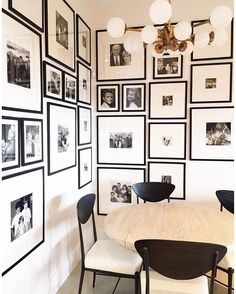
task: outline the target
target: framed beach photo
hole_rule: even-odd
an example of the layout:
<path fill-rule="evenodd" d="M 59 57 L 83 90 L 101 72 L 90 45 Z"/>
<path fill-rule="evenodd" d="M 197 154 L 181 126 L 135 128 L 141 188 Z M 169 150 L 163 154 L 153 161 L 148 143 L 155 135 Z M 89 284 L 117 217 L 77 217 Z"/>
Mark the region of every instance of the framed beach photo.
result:
<path fill-rule="evenodd" d="M 62 74 L 62 70 L 59 68 L 49 63 L 44 61 L 43 65 L 44 71 L 44 95 L 45 97 L 59 100 L 62 100 L 63 91 Z"/>
<path fill-rule="evenodd" d="M 119 84 L 102 84 L 104 85 L 99 84 L 98 86 L 97 84 L 97 111 L 100 112 L 104 111 L 115 112 L 120 110 L 120 88 Z"/>
<path fill-rule="evenodd" d="M 87 64 L 90 65 L 91 63 L 91 30 L 90 28 L 81 17 L 77 14 L 76 17 L 76 22 L 77 50 L 77 57 L 78 57 Z"/>
<path fill-rule="evenodd" d="M 91 70 L 89 67 L 78 61 L 77 64 L 77 69 L 78 83 L 77 87 L 78 91 L 78 102 L 79 102 L 91 105 Z"/>
<path fill-rule="evenodd" d="M 145 111 L 146 95 L 146 85 L 145 83 L 141 83 L 139 84 L 122 84 L 122 111 Z"/>
<path fill-rule="evenodd" d="M 65 102 L 67 102 L 75 104 L 77 103 L 77 82 L 76 77 L 72 75 L 65 72 L 63 72 L 63 97 Z"/>
<path fill-rule="evenodd" d="M 80 189 L 88 184 L 92 181 L 92 147 L 86 147 L 88 148 L 79 149 L 78 152 L 78 167 L 79 171 L 78 182 L 78 188 Z"/>
<path fill-rule="evenodd" d="M 81 145 L 90 144 L 92 139 L 92 132 L 91 109 L 86 107 L 80 106 L 78 106 L 78 145 Z"/>
<path fill-rule="evenodd" d="M 153 57 L 153 79 L 180 78 L 182 77 L 183 67 L 183 56 L 181 55 L 172 55 L 166 54 L 160 57 Z"/>

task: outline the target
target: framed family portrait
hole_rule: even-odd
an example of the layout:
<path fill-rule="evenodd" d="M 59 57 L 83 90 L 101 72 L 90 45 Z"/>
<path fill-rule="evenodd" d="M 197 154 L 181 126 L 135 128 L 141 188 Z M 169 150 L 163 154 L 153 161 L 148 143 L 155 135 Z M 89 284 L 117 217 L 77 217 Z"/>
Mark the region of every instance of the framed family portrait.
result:
<path fill-rule="evenodd" d="M 191 84 L 190 91 L 191 103 L 207 103 L 232 102 L 232 62 L 227 62 L 223 63 L 199 64 L 198 65 L 194 64 L 191 65 Z"/>
<path fill-rule="evenodd" d="M 180 78 L 182 77 L 183 65 L 183 56 L 181 55 L 174 55 L 164 54 L 163 56 L 159 57 L 153 57 L 153 79 Z"/>
<path fill-rule="evenodd" d="M 106 215 L 114 210 L 137 202 L 137 197 L 131 188 L 134 183 L 141 182 L 145 181 L 145 168 L 121 168 L 97 167 L 97 177 L 98 181 L 97 188 L 98 193 L 97 210 L 98 215 Z"/>
<path fill-rule="evenodd" d="M 206 107 L 204 108 L 190 108 L 190 160 L 233 161 L 234 159 L 234 138 L 235 130 L 233 120 L 234 122 L 234 114 L 233 107 Z"/>
<path fill-rule="evenodd" d="M 76 17 L 76 24 L 77 48 L 77 57 L 78 57 L 87 64 L 90 65 L 91 63 L 91 30 L 90 28 L 81 17 L 77 14 Z"/>
<path fill-rule="evenodd" d="M 65 0 L 47 0 L 46 3 L 46 43 L 46 57 L 48 57 L 64 66 L 73 71 L 75 71 L 75 12 Z"/>
<path fill-rule="evenodd" d="M 89 67 L 78 61 L 77 64 L 78 85 L 77 87 L 78 89 L 78 102 L 80 102 L 91 105 L 91 70 Z"/>
<path fill-rule="evenodd" d="M 24 118 L 22 124 L 22 165 L 26 165 L 43 161 L 43 123 L 42 119 L 32 119 Z"/>
<path fill-rule="evenodd" d="M 44 167 L 40 167 L 15 174 L 9 175 L 2 178 L 2 194 L 1 207 L 4 212 L 4 215 L 1 232 L 2 236 L 1 244 L 3 249 L 1 262 L 3 271 L 2 276 L 6 274 L 37 248 L 44 242 L 45 227 L 44 222 Z"/>
<path fill-rule="evenodd" d="M 64 72 L 63 73 L 63 95 L 64 101 L 75 104 L 77 103 L 77 82 L 76 77 L 68 73 Z"/>
<path fill-rule="evenodd" d="M 175 189 L 172 194 L 171 193 L 170 199 L 174 199 L 185 200 L 185 190 L 186 166 L 187 165 L 183 162 L 148 162 L 148 181 L 161 182 L 174 184 L 175 185 Z"/>
<path fill-rule="evenodd" d="M 76 108 L 52 103 L 47 103 L 48 126 L 48 138 L 47 136 L 48 144 L 48 176 L 70 168 L 76 166 Z"/>
<path fill-rule="evenodd" d="M 97 135 L 97 162 L 101 164 L 122 164 L 137 165 L 141 165 L 145 164 L 145 135 L 146 131 L 145 122 L 145 116 L 138 115 L 134 116 L 123 116 L 119 115 L 115 116 L 97 116 Z"/>
<path fill-rule="evenodd" d="M 149 123 L 149 158 L 168 159 L 186 159 L 186 123 L 171 123 Z"/>
<path fill-rule="evenodd" d="M 106 30 L 97 30 L 96 33 L 96 65 L 97 81 L 106 81 L 129 80 L 138 80 L 146 78 L 146 49 L 142 49 L 142 50 L 138 52 L 134 52 L 130 53 L 125 50 L 124 45 L 125 38 L 128 37 L 132 37 L 133 32 L 126 32 L 126 36 L 127 37 L 115 38 L 115 39 L 109 36 Z"/>
<path fill-rule="evenodd" d="M 145 107 L 146 99 L 145 100 L 146 94 L 146 85 L 145 83 L 142 83 L 138 84 L 122 84 L 122 111 L 145 111 Z"/>
<path fill-rule="evenodd" d="M 3 109 L 38 113 L 42 113 L 42 89 L 41 91 L 42 77 L 41 62 L 42 58 L 41 45 L 41 35 L 37 32 L 4 10 L 3 9 L 2 20 L 2 76 L 1 80 L 2 96 L 2 105 Z"/>
<path fill-rule="evenodd" d="M 49 63 L 44 61 L 43 65 L 44 71 L 44 95 L 45 97 L 59 100 L 62 100 L 63 92 L 62 88 L 63 90 L 62 75 L 62 70 L 59 68 Z"/>
<path fill-rule="evenodd" d="M 97 110 L 98 112 L 105 111 L 113 112 L 121 110 L 120 109 L 120 97 L 119 84 L 105 84 L 101 85 L 97 85 Z"/>
<path fill-rule="evenodd" d="M 149 83 L 149 119 L 186 119 L 187 97 L 187 81 L 173 81 L 171 82 L 161 82 Z"/>
<path fill-rule="evenodd" d="M 78 151 L 78 167 L 79 171 L 78 182 L 78 187 L 79 189 L 85 186 L 91 182 L 92 180 L 92 147 L 86 147 L 88 148 L 80 149 Z"/>
<path fill-rule="evenodd" d="M 2 119 L 2 141 L 1 145 L 2 155 L 2 171 L 18 167 L 20 166 L 20 122 L 19 118 L 3 116 Z"/>
<path fill-rule="evenodd" d="M 91 140 L 92 136 L 91 117 L 91 109 L 86 107 L 80 106 L 78 106 L 78 145 L 81 145 L 90 144 L 92 139 Z"/>

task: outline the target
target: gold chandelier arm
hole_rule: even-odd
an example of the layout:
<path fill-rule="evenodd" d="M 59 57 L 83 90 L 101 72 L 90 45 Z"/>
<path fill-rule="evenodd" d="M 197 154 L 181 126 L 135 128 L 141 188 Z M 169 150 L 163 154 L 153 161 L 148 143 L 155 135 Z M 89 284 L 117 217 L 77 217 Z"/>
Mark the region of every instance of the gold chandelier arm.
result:
<path fill-rule="evenodd" d="M 210 23 L 210 19 L 200 22 L 198 22 L 192 25 L 193 28 L 196 27 L 209 23 Z"/>
<path fill-rule="evenodd" d="M 139 28 L 126 27 L 125 29 L 125 33 L 127 31 L 137 32 L 141 32 L 141 29 Z"/>

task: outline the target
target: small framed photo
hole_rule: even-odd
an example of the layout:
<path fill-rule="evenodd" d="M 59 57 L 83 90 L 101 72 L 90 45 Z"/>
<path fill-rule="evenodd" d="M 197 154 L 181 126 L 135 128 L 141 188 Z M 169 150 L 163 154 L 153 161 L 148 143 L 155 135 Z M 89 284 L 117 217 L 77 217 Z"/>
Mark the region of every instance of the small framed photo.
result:
<path fill-rule="evenodd" d="M 149 123 L 149 158 L 166 159 L 186 159 L 186 123 Z"/>
<path fill-rule="evenodd" d="M 100 30 L 96 32 L 96 65 L 97 81 L 106 81 L 129 80 L 140 80 L 146 78 L 146 48 L 138 52 L 134 52 L 130 53 L 125 50 L 124 45 L 125 38 L 131 36 L 132 36 L 132 32 L 126 32 L 126 37 L 117 38 L 115 39 L 109 36 L 106 30 Z"/>
<path fill-rule="evenodd" d="M 74 32 L 75 24 L 75 12 L 68 3 L 64 0 L 51 0 L 46 2 L 46 35 L 46 57 L 48 57 L 64 66 L 73 71 L 75 71 L 75 30 Z"/>
<path fill-rule="evenodd" d="M 120 97 L 119 88 L 119 84 L 114 84 L 112 85 L 108 84 L 105 84 L 101 85 L 97 85 L 97 112 L 106 111 L 112 112 L 119 111 L 120 108 L 119 103 Z"/>
<path fill-rule="evenodd" d="M 145 106 L 146 100 L 145 102 L 146 92 L 146 85 L 145 83 L 142 83 L 138 84 L 122 84 L 122 111 L 145 111 Z"/>
<path fill-rule="evenodd" d="M 149 119 L 186 119 L 187 97 L 187 81 L 176 81 L 174 82 L 161 82 L 149 83 Z"/>
<path fill-rule="evenodd" d="M 22 140 L 22 165 L 26 165 L 43 161 L 43 124 L 42 119 L 30 119 L 27 118 L 23 119 Z"/>
<path fill-rule="evenodd" d="M 91 122 L 91 109 L 86 107 L 80 106 L 78 106 L 78 145 L 83 145 L 92 143 L 91 142 L 92 135 Z"/>
<path fill-rule="evenodd" d="M 63 89 L 62 84 L 63 86 L 62 79 L 62 70 L 55 66 L 49 63 L 44 61 L 44 96 L 50 98 L 60 100 L 62 100 L 63 93 Z"/>
<path fill-rule="evenodd" d="M 77 63 L 78 83 L 78 87 L 77 85 L 78 93 L 78 102 L 80 102 L 91 105 L 91 69 L 87 66 L 83 64 L 80 62 Z"/>
<path fill-rule="evenodd" d="M 76 108 L 52 103 L 47 103 L 48 126 L 48 138 L 47 136 L 48 144 L 48 176 L 70 168 L 76 166 Z"/>
<path fill-rule="evenodd" d="M 77 82 L 76 77 L 65 72 L 63 74 L 63 87 L 64 91 L 63 98 L 64 96 L 64 101 L 75 104 L 77 103 Z"/>
<path fill-rule="evenodd" d="M 190 91 L 191 103 L 207 103 L 232 102 L 232 62 L 227 62 L 225 63 L 197 64 L 199 65 L 193 64 L 191 66 L 191 86 Z"/>
<path fill-rule="evenodd" d="M 2 154 L 2 171 L 18 167 L 20 166 L 20 125 L 19 120 L 18 118 L 3 116 L 2 119 L 2 142 L 1 146 Z"/>
<path fill-rule="evenodd" d="M 2 177 L 2 192 L 3 196 L 1 200 L 1 207 L 4 212 L 4 217 L 1 224 L 2 228 L 1 232 L 2 236 L 1 244 L 2 246 L 2 255 L 1 262 L 3 271 L 2 276 L 6 274 L 37 248 L 44 242 L 45 229 L 44 220 L 44 167 L 40 167 L 30 170 Z"/>
<path fill-rule="evenodd" d="M 78 187 L 79 189 L 87 185 L 88 184 L 92 181 L 92 147 L 86 147 L 88 148 L 80 149 L 78 151 L 78 166 L 79 172 L 78 183 Z"/>
<path fill-rule="evenodd" d="M 98 167 L 97 170 L 98 187 L 97 188 L 98 194 L 97 209 L 98 215 L 106 215 L 114 210 L 137 202 L 137 197 L 131 188 L 134 183 L 141 182 L 145 181 L 145 168 L 120 168 Z"/>
<path fill-rule="evenodd" d="M 229 161 L 234 161 L 234 136 L 235 130 L 233 121 L 234 114 L 233 107 L 207 107 L 205 108 L 190 108 L 190 160 Z"/>
<path fill-rule="evenodd" d="M 185 182 L 186 172 L 185 163 L 183 162 L 148 162 L 148 181 L 152 182 L 153 181 L 161 182 L 170 183 L 175 185 L 175 189 L 171 195 L 169 199 L 185 200 Z"/>
<path fill-rule="evenodd" d="M 167 54 L 157 58 L 158 57 L 153 57 L 153 79 L 179 78 L 183 78 L 182 77 L 183 58 L 182 55 L 171 55 Z"/>
<path fill-rule="evenodd" d="M 98 163 L 105 164 L 122 164 L 137 165 L 141 165 L 145 164 L 145 116 L 122 116 L 97 116 L 98 137 L 97 148 L 98 151 L 97 158 Z"/>
<path fill-rule="evenodd" d="M 81 17 L 77 14 L 76 17 L 77 39 L 77 57 L 78 57 L 87 64 L 90 65 L 91 63 L 91 30 L 90 28 Z"/>

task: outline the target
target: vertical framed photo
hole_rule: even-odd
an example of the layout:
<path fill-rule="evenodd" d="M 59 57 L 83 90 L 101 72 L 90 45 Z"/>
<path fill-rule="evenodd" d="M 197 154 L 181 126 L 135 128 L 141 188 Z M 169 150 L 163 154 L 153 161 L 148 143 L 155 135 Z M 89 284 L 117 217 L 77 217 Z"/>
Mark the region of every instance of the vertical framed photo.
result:
<path fill-rule="evenodd" d="M 100 85 L 102 84 L 98 85 L 97 86 L 97 110 L 98 112 L 105 111 L 114 112 L 119 111 L 120 107 L 119 105 L 120 99 L 119 84 L 106 84 Z"/>
<path fill-rule="evenodd" d="M 78 83 L 77 90 L 78 88 L 78 102 L 80 102 L 91 105 L 91 69 L 85 65 L 80 62 L 78 62 L 77 65 Z"/>
<path fill-rule="evenodd" d="M 44 167 L 40 167 L 15 174 L 9 175 L 2 178 L 2 193 L 4 197 L 2 197 L 1 206 L 5 216 L 3 219 L 2 228 L 2 244 L 3 252 L 1 261 L 3 270 L 2 275 L 3 277 L 7 273 L 41 245 L 44 241 L 45 228 L 44 221 Z"/>
<path fill-rule="evenodd" d="M 63 74 L 63 88 L 64 92 L 63 93 L 64 101 L 75 104 L 77 103 L 77 84 L 76 77 L 65 72 Z"/>
<path fill-rule="evenodd" d="M 80 149 L 78 151 L 78 166 L 79 172 L 78 183 L 78 187 L 79 189 L 85 186 L 91 182 L 92 180 L 92 148 L 90 147 L 82 149 Z"/>
<path fill-rule="evenodd" d="M 17 118 L 4 116 L 3 115 L 1 125 L 2 123 L 2 141 L 1 145 L 2 155 L 2 171 L 18 167 L 20 166 L 20 126 L 19 119 Z"/>
<path fill-rule="evenodd" d="M 78 106 L 78 145 L 83 145 L 92 143 L 91 142 L 92 135 L 91 122 L 91 109 L 86 107 L 80 106 Z"/>
<path fill-rule="evenodd" d="M 171 55 L 167 54 L 160 57 L 153 57 L 153 79 L 180 78 L 182 78 L 183 59 L 183 55 Z"/>
<path fill-rule="evenodd" d="M 91 30 L 90 28 L 81 17 L 77 14 L 76 16 L 76 20 L 77 44 L 77 57 L 78 57 L 87 64 L 90 65 L 91 63 Z"/>
<path fill-rule="evenodd" d="M 6 11 L 3 9 L 2 20 L 2 73 L 3 71 L 1 84 L 2 92 L 2 103 L 3 109 L 38 113 L 42 113 L 42 79 L 41 62 L 42 58 L 41 45 L 41 35 Z"/>
<path fill-rule="evenodd" d="M 186 119 L 187 97 L 187 81 L 176 81 L 174 82 L 167 82 L 149 83 L 149 118 L 152 119 Z"/>
<path fill-rule="evenodd" d="M 232 102 L 232 62 L 226 62 L 224 63 L 199 64 L 198 65 L 194 64 L 191 65 L 191 86 L 190 91 L 191 103 L 209 103 Z"/>
<path fill-rule="evenodd" d="M 65 0 L 47 0 L 46 3 L 46 43 L 46 56 L 66 67 L 71 70 L 75 72 L 75 12 Z"/>
<path fill-rule="evenodd" d="M 186 123 L 149 123 L 149 158 L 175 159 L 186 159 Z"/>
<path fill-rule="evenodd" d="M 106 215 L 114 210 L 137 202 L 137 198 L 136 194 L 132 190 L 132 184 L 145 181 L 145 168 L 121 168 L 97 167 L 97 177 L 98 181 L 97 188 L 98 194 L 97 209 L 98 215 Z"/>
<path fill-rule="evenodd" d="M 55 104 L 53 103 L 47 103 L 48 127 L 48 176 L 70 168 L 76 166 L 76 109 L 73 107 Z"/>
<path fill-rule="evenodd" d="M 62 100 L 63 91 L 62 75 L 62 70 L 59 68 L 49 63 L 44 61 L 43 65 L 44 71 L 44 96 L 50 98 L 55 99 Z"/>
<path fill-rule="evenodd" d="M 233 134 L 235 134 L 234 119 L 233 120 L 234 114 L 233 107 L 207 107 L 203 108 L 190 108 L 190 160 L 197 160 L 220 161 L 233 161 L 234 157 L 235 140 Z"/>
<path fill-rule="evenodd" d="M 42 119 L 30 119 L 26 118 L 28 119 L 23 119 L 22 138 L 22 165 L 26 165 L 43 161 L 43 124 Z"/>
<path fill-rule="evenodd" d="M 185 186 L 186 170 L 185 163 L 183 162 L 148 162 L 148 181 L 152 182 L 153 181 L 170 183 L 175 185 L 175 189 L 172 194 L 171 193 L 170 199 L 185 200 L 185 190 L 186 192 Z"/>
<path fill-rule="evenodd" d="M 139 84 L 122 84 L 122 111 L 145 111 L 146 95 L 146 85 L 145 83 L 141 83 Z"/>

